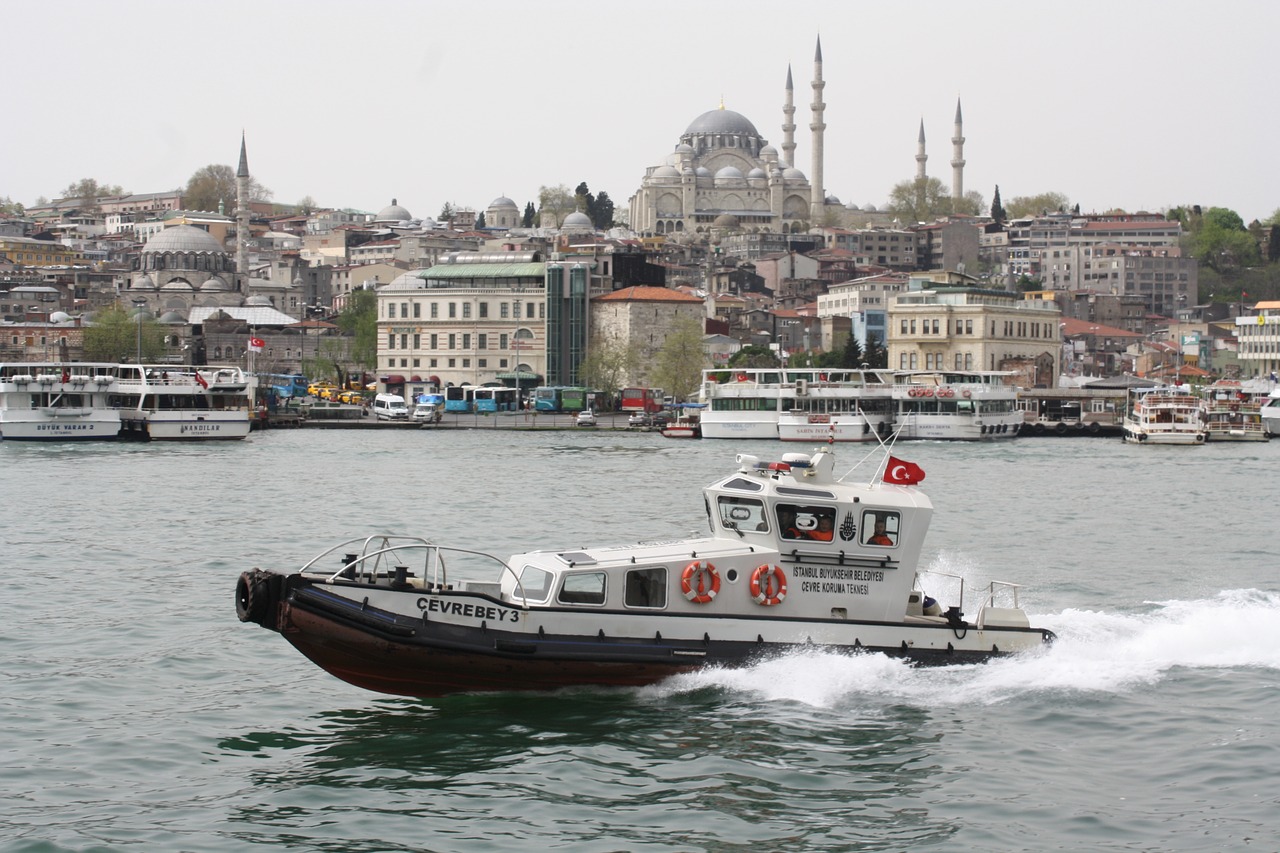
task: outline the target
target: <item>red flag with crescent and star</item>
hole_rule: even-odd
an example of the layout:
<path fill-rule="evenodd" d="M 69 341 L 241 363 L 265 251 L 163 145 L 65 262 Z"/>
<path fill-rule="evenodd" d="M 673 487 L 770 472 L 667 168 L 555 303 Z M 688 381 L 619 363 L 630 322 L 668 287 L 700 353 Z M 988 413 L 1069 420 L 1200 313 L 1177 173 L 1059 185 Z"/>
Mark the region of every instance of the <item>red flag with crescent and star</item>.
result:
<path fill-rule="evenodd" d="M 883 478 L 885 482 L 900 485 L 910 485 L 917 484 L 925 478 L 925 473 L 922 468 L 914 463 L 906 461 L 890 456 L 888 460 Z"/>

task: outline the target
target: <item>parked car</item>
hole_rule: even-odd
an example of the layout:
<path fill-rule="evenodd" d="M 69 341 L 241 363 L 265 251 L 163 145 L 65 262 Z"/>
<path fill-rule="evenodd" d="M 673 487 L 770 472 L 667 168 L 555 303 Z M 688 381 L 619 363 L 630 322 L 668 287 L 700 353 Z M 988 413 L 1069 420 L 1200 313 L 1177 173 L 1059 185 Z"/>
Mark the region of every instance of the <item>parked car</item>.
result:
<path fill-rule="evenodd" d="M 627 423 L 629 427 L 648 427 L 653 425 L 653 419 L 648 413 L 638 412 L 629 415 Z"/>
<path fill-rule="evenodd" d="M 578 413 L 576 420 L 576 425 L 580 427 L 593 427 L 597 426 L 597 421 L 593 411 L 588 408 Z"/>
<path fill-rule="evenodd" d="M 653 426 L 660 427 L 664 426 L 675 420 L 677 416 L 673 412 L 667 411 L 661 411 L 652 415 L 651 420 Z"/>

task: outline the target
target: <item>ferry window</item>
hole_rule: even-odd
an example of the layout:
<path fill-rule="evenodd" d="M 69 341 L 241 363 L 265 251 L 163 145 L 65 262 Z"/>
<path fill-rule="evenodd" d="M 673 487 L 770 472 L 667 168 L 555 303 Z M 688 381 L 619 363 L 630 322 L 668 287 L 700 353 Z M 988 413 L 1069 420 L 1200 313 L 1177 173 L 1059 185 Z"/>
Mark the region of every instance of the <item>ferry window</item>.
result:
<path fill-rule="evenodd" d="M 520 583 L 518 584 L 514 594 L 517 598 L 522 595 L 531 600 L 542 601 L 547 598 L 552 577 L 550 572 L 530 566 L 525 566 L 519 574 Z"/>
<path fill-rule="evenodd" d="M 605 604 L 605 574 L 601 572 L 580 572 L 567 575 L 562 583 L 558 598 L 559 603 L 582 604 Z"/>
<path fill-rule="evenodd" d="M 638 607 L 661 608 L 666 606 L 667 571 L 664 567 L 631 570 L 626 573 L 625 583 L 624 602 L 627 607 Z"/>
<path fill-rule="evenodd" d="M 788 504 L 779 504 L 776 508 L 777 520 L 781 538 L 791 540 L 832 541 L 834 534 L 836 513 L 834 507 L 828 507 Z"/>
<path fill-rule="evenodd" d="M 883 547 L 892 547 L 898 544 L 900 529 L 900 516 L 898 512 L 875 510 L 868 510 L 863 513 L 862 526 L 862 544 Z"/>
<path fill-rule="evenodd" d="M 769 528 L 764 514 L 763 504 L 760 500 L 722 496 L 718 498 L 719 513 L 722 526 L 728 529 L 744 531 L 764 531 Z"/>

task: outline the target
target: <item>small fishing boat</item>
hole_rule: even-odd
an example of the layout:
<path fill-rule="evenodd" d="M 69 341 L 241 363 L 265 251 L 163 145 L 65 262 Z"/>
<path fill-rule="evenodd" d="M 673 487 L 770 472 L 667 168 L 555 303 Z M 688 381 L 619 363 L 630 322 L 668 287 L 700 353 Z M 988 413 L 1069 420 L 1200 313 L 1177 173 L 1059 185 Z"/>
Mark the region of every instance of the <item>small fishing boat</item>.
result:
<path fill-rule="evenodd" d="M 677 414 L 675 418 L 663 424 L 660 431 L 664 437 L 673 438 L 701 438 L 701 430 L 700 415 L 704 404 L 682 404 L 677 407 Z"/>
<path fill-rule="evenodd" d="M 933 664 L 965 663 L 1041 648 L 1054 637 L 1050 630 L 1032 627 L 1018 600 L 1019 585 L 994 581 L 979 592 L 975 616 L 964 616 L 964 579 L 917 568 L 933 506 L 918 486 L 924 475 L 918 466 L 884 453 L 860 481 L 834 475 L 834 453 L 823 447 L 812 454 L 788 453 L 773 462 L 739 454 L 733 469 L 704 489 L 710 536 L 606 547 L 535 550 L 504 559 L 466 547 L 447 547 L 416 536 L 380 534 L 335 545 L 289 574 L 257 569 L 242 573 L 234 591 L 238 618 L 278 632 L 312 662 L 344 681 L 376 692 L 425 697 L 472 691 L 544 690 L 573 685 L 643 685 L 706 666 L 742 666 L 767 655 L 815 648 L 844 653 L 878 653 Z M 925 582 L 940 599 L 948 591 L 946 607 L 926 593 Z"/>

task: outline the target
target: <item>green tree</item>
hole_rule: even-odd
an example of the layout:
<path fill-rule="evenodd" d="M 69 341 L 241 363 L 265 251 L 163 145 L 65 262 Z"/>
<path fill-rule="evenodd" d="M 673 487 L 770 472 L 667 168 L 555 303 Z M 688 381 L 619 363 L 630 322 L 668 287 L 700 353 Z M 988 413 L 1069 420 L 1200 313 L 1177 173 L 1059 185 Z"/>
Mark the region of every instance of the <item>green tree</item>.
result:
<path fill-rule="evenodd" d="M 594 226 L 600 230 L 607 230 L 614 225 L 615 204 L 606 192 L 602 191 L 596 196 L 594 206 L 590 213 Z"/>
<path fill-rule="evenodd" d="M 594 341 L 587 356 L 583 359 L 578 368 L 578 380 L 585 385 L 610 397 L 615 397 L 626 377 L 635 373 L 639 363 L 639 351 L 634 344 L 623 344 L 619 340 Z"/>
<path fill-rule="evenodd" d="M 140 343 L 143 362 L 157 362 L 165 350 L 164 341 L 165 330 L 149 314 L 137 319 L 120 304 L 115 303 L 96 312 L 90 325 L 84 329 L 83 338 L 85 359 L 89 361 L 110 362 L 136 362 Z"/>
<path fill-rule="evenodd" d="M 211 164 L 196 171 L 189 179 L 183 194 L 183 205 L 187 210 L 217 211 L 221 202 L 227 211 L 235 211 L 237 202 L 236 181 L 235 169 L 227 165 Z M 249 201 L 263 201 L 270 200 L 273 194 L 254 179 L 250 177 L 248 187 Z"/>
<path fill-rule="evenodd" d="M 553 187 L 542 186 L 539 190 L 539 219 L 550 216 L 553 223 L 552 227 L 559 228 L 565 217 L 576 209 L 575 195 L 571 193 L 564 184 Z"/>
<path fill-rule="evenodd" d="M 10 197 L 6 196 L 0 199 L 0 214 L 15 216 L 22 216 L 25 211 L 24 207 L 21 203 L 13 202 Z"/>
<path fill-rule="evenodd" d="M 1068 197 L 1063 194 L 1055 192 L 1047 192 L 1032 196 L 1021 196 L 1011 199 L 1007 206 L 1007 214 L 1009 219 L 1038 216 L 1047 213 L 1066 211 L 1070 204 Z"/>
<path fill-rule="evenodd" d="M 527 202 L 523 213 L 522 222 L 523 227 L 528 228 L 534 227 L 536 216 L 536 209 L 531 201 Z"/>
<path fill-rule="evenodd" d="M 749 345 L 741 348 L 731 356 L 727 364 L 730 369 L 737 368 L 758 368 L 781 367 L 780 357 L 770 348 L 757 345 Z"/>
<path fill-rule="evenodd" d="M 996 184 L 990 214 L 991 218 L 997 226 L 1002 226 L 1006 219 L 1006 213 L 1001 203 L 1000 190 Z"/>
<path fill-rule="evenodd" d="M 475 223 L 475 227 L 477 230 L 486 228 L 485 214 L 482 210 L 478 215 Z"/>
<path fill-rule="evenodd" d="M 940 216 L 951 213 L 953 208 L 952 201 L 948 191 L 938 178 L 917 178 L 900 182 L 891 189 L 888 205 L 888 210 L 905 225 L 931 221 Z"/>
<path fill-rule="evenodd" d="M 377 368 L 378 329 L 377 324 L 377 295 L 374 289 L 352 290 L 345 306 L 336 319 L 336 323 L 343 332 L 353 338 L 350 353 L 351 362 L 371 372 Z"/>
<path fill-rule="evenodd" d="M 868 333 L 863 360 L 869 368 L 888 369 L 888 352 L 874 333 Z"/>
<path fill-rule="evenodd" d="M 680 318 L 666 338 L 662 347 L 657 354 L 656 365 L 652 375 L 655 384 L 680 400 L 686 400 L 697 391 L 701 383 L 701 371 L 707 366 L 705 353 L 703 349 L 703 324 L 692 317 Z"/>
<path fill-rule="evenodd" d="M 99 184 L 95 179 L 84 178 L 68 185 L 61 193 L 62 198 L 69 200 L 77 200 L 84 209 L 98 209 L 98 198 L 124 195 L 125 193 L 119 185 Z"/>
<path fill-rule="evenodd" d="M 308 195 L 300 199 L 295 206 L 297 213 L 305 215 L 309 215 L 317 210 L 318 206 L 313 197 Z"/>
<path fill-rule="evenodd" d="M 445 202 L 442 207 L 439 216 L 436 218 L 441 222 L 452 222 L 456 215 L 455 207 L 450 202 Z"/>
<path fill-rule="evenodd" d="M 1246 229 L 1242 219 L 1236 212 L 1225 208 L 1212 207 L 1204 210 L 1200 218 L 1200 226 L 1192 241 L 1193 253 L 1201 263 L 1219 272 L 1226 272 L 1243 267 L 1255 266 L 1261 262 L 1257 240 Z"/>

